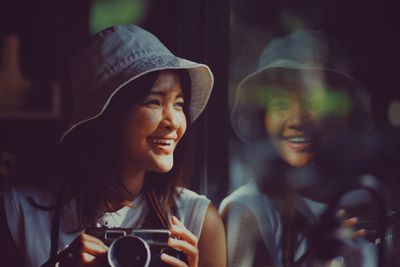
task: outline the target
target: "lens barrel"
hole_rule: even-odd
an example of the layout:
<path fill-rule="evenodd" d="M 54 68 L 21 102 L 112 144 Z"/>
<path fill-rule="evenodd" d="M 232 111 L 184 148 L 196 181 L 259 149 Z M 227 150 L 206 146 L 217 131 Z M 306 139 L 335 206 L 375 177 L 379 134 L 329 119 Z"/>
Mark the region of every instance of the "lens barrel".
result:
<path fill-rule="evenodd" d="M 136 236 L 131 235 L 127 236 L 121 237 L 112 242 L 109 248 L 108 255 L 108 261 L 111 267 L 148 267 L 150 263 L 151 255 L 150 249 L 148 244 L 141 238 Z"/>

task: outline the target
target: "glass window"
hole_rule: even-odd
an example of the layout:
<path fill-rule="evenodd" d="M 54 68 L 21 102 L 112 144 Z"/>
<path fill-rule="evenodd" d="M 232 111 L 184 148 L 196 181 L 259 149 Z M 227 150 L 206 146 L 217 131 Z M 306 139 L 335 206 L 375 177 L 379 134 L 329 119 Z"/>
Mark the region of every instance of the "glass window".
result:
<path fill-rule="evenodd" d="M 398 30 L 399 21 L 389 5 L 378 7 L 371 3 L 358 4 L 354 1 L 319 1 L 315 0 L 293 1 L 231 0 L 230 5 L 230 30 L 229 105 L 231 113 L 232 133 L 230 140 L 229 166 L 230 172 L 229 187 L 230 195 L 222 203 L 220 209 L 227 222 L 228 240 L 240 240 L 237 250 L 234 244 L 229 248 L 231 257 L 229 261 L 232 266 L 276 265 L 307 261 L 307 253 L 311 252 L 323 257 L 329 254 L 326 243 L 311 233 L 316 229 L 323 235 L 331 230 L 310 222 L 314 219 L 324 221 L 323 212 L 336 219 L 345 220 L 352 216 L 358 217 L 360 224 L 354 224 L 355 231 L 362 229 L 367 230 L 362 239 L 374 243 L 378 238 L 373 232 L 379 231 L 382 215 L 389 210 L 400 210 L 398 193 L 400 173 L 398 161 L 400 143 L 399 96 L 394 64 L 400 59 L 399 40 L 395 37 Z M 336 250 L 337 255 L 328 256 L 334 265 L 346 260 L 345 252 Z M 360 262 L 379 262 L 379 256 L 374 259 L 363 257 Z M 346 216 L 335 214 L 341 207 L 346 210 Z M 320 246 L 312 246 L 317 239 Z"/>

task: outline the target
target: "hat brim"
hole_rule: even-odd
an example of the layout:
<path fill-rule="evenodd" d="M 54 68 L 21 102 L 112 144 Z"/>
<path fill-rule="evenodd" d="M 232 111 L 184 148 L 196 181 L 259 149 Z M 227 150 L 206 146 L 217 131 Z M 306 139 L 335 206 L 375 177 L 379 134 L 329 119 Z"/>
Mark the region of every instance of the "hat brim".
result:
<path fill-rule="evenodd" d="M 145 59 L 147 60 L 138 61 L 120 72 L 107 81 L 102 82 L 101 86 L 95 87 L 85 90 L 85 94 L 80 93 L 80 97 L 75 99 L 76 103 L 75 107 L 80 107 L 80 110 L 75 110 L 74 115 L 67 129 L 62 136 L 61 141 L 73 130 L 76 129 L 79 125 L 97 118 L 105 111 L 114 95 L 118 93 L 120 89 L 132 81 L 146 74 L 157 71 L 177 69 L 187 69 L 191 80 L 191 101 L 189 106 L 190 112 L 190 116 L 189 120 L 192 124 L 196 120 L 205 108 L 211 93 L 214 81 L 213 74 L 207 65 L 194 62 L 171 55 L 163 55 L 159 56 L 152 56 Z M 93 94 L 97 94 L 97 97 L 93 98 Z M 84 104 L 91 103 L 90 107 Z M 146 61 L 146 64 L 141 63 Z M 101 101 L 106 98 L 106 101 Z"/>

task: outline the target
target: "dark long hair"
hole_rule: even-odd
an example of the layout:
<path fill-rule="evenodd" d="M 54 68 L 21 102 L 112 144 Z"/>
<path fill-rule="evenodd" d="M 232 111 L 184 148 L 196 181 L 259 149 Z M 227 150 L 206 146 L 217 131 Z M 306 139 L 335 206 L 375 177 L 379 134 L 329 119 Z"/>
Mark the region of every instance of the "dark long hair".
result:
<path fill-rule="evenodd" d="M 68 134 L 62 143 L 60 152 L 62 163 L 62 172 L 68 182 L 63 197 L 65 202 L 73 198 L 78 199 L 79 228 L 82 229 L 93 223 L 97 219 L 102 216 L 107 209 L 107 205 L 112 201 L 124 201 L 129 192 L 120 181 L 117 172 L 117 165 L 119 142 L 122 121 L 129 107 L 142 101 L 149 93 L 160 72 L 156 71 L 145 75 L 124 86 L 112 99 L 103 114 L 97 118 L 82 124 Z M 193 162 L 190 158 L 193 152 L 190 130 L 190 123 L 188 122 L 188 127 L 174 153 L 174 164 L 172 170 L 166 173 L 146 172 L 142 192 L 153 191 L 157 197 L 161 208 L 165 211 L 174 206 L 174 197 L 179 193 L 177 186 L 184 186 L 190 174 Z M 190 89 L 190 80 L 187 70 L 176 70 L 179 76 L 185 100 L 184 109 L 187 121 L 190 116 L 188 108 L 191 96 Z"/>

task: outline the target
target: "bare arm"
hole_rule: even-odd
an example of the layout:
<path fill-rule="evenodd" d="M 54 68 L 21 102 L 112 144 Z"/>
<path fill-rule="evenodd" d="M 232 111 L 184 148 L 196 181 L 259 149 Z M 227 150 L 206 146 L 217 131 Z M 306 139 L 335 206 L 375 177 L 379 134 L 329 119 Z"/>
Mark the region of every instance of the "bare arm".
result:
<path fill-rule="evenodd" d="M 219 215 L 215 207 L 211 203 L 206 212 L 205 218 L 198 246 L 199 250 L 199 267 L 225 267 L 227 258 L 226 251 L 226 241 L 225 232 L 221 217 Z"/>
<path fill-rule="evenodd" d="M 2 266 L 17 267 L 22 265 L 23 259 L 19 253 L 10 233 L 6 217 L 3 198 L 0 198 L 0 257 Z"/>

